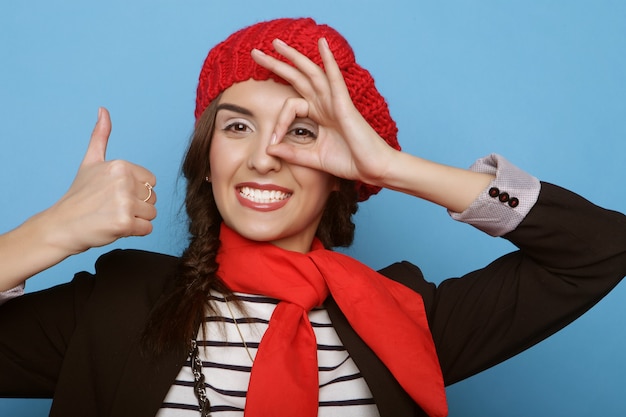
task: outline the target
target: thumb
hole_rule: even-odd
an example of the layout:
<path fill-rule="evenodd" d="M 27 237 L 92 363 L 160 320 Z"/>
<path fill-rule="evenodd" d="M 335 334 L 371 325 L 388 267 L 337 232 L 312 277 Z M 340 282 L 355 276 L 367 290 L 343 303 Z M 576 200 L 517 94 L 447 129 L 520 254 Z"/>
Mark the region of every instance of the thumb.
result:
<path fill-rule="evenodd" d="M 110 133 L 111 133 L 111 122 L 109 113 L 107 109 L 101 106 L 98 111 L 98 118 L 90 139 L 88 147 L 81 165 L 91 164 L 95 162 L 104 161 L 106 156 L 106 150 Z"/>

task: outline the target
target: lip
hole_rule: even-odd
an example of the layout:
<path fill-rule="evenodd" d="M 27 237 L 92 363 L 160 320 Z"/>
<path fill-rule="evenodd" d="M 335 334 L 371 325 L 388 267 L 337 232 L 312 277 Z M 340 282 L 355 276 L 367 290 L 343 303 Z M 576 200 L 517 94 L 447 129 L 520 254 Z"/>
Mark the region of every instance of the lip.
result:
<path fill-rule="evenodd" d="M 251 182 L 237 184 L 235 187 L 235 194 L 240 204 L 245 207 L 258 211 L 273 211 L 281 208 L 287 204 L 292 194 L 292 190 L 272 184 L 262 184 Z M 241 193 L 242 188 L 247 187 L 264 191 L 276 191 L 288 194 L 288 196 L 284 199 L 271 202 L 256 202 L 244 197 Z"/>

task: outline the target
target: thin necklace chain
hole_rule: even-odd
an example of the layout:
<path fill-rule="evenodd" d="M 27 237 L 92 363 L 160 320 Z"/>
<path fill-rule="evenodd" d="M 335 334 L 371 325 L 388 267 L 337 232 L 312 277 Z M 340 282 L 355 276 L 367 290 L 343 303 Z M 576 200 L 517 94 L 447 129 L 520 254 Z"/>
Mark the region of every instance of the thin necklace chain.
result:
<path fill-rule="evenodd" d="M 253 362 L 254 364 L 254 359 L 250 352 L 249 348 L 245 340 L 239 327 L 237 319 L 236 319 L 230 306 L 230 302 L 229 302 L 228 298 L 225 298 L 226 304 L 227 307 L 235 325 L 237 331 L 245 349 L 248 356 L 252 364 Z"/>

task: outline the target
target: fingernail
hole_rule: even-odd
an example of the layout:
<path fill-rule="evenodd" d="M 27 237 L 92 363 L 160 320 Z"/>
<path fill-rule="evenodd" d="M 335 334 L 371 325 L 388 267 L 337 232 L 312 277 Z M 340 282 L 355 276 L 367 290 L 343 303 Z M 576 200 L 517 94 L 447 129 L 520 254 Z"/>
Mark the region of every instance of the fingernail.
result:
<path fill-rule="evenodd" d="M 324 37 L 323 37 L 320 39 L 322 44 L 325 48 L 330 49 L 329 46 L 327 39 Z"/>
<path fill-rule="evenodd" d="M 102 113 L 102 107 L 100 107 L 98 108 L 97 123 L 100 121 Z"/>
<path fill-rule="evenodd" d="M 276 38 L 275 40 L 274 38 L 274 42 L 279 45 L 283 46 L 287 46 L 287 44 L 283 41 L 280 39 Z"/>
<path fill-rule="evenodd" d="M 277 136 L 276 133 L 273 133 L 270 140 L 270 145 L 274 145 L 275 144 L 277 140 Z"/>
<path fill-rule="evenodd" d="M 253 48 L 251 52 L 254 55 L 262 56 L 266 56 L 266 54 L 262 51 L 258 49 L 254 48 Z"/>

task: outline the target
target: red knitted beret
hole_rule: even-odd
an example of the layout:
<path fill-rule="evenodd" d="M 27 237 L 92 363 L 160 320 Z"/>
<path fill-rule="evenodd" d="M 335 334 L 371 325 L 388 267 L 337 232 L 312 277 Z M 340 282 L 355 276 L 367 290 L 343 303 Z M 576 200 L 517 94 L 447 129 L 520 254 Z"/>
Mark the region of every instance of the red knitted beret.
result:
<path fill-rule="evenodd" d="M 342 73 L 355 106 L 365 119 L 388 144 L 395 149 L 400 149 L 397 139 L 397 127 L 389 112 L 386 101 L 377 90 L 372 77 L 369 72 L 356 63 L 352 49 L 345 39 L 334 29 L 326 25 L 319 25 L 311 18 L 284 18 L 254 24 L 236 32 L 214 47 L 209 53 L 201 70 L 197 92 L 195 116 L 197 120 L 209 104 L 222 92 L 235 83 L 250 79 L 261 80 L 273 79 L 284 84 L 288 82 L 253 62 L 250 51 L 255 48 L 284 61 L 274 50 L 271 43 L 274 39 L 279 38 L 305 55 L 318 65 L 323 66 L 317 43 L 320 37 L 325 37 Z M 358 182 L 357 187 L 360 202 L 379 192 L 382 188 Z"/>

